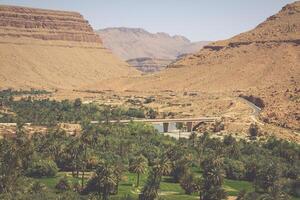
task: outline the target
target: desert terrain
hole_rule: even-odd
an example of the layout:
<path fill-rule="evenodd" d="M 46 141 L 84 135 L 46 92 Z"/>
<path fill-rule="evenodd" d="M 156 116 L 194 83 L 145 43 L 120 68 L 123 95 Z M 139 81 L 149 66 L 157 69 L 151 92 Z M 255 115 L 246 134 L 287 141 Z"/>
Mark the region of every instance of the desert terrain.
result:
<path fill-rule="evenodd" d="M 156 100 L 146 105 L 160 113 L 160 117 L 217 116 L 223 117 L 226 132 L 232 132 L 246 136 L 250 123 L 256 123 L 262 128 L 262 133 L 299 141 L 299 89 L 300 76 L 299 21 L 300 17 L 299 2 L 286 6 L 278 13 L 272 16 L 252 30 L 241 34 L 227 40 L 210 43 L 197 53 L 185 57 L 169 65 L 167 69 L 158 73 L 143 75 L 104 48 L 100 38 L 93 31 L 79 13 L 30 9 L 32 14 L 46 20 L 42 23 L 37 23 L 26 15 L 23 8 L 17 7 L 2 6 L 0 10 L 4 17 L 0 29 L 2 33 L 1 38 L 1 75 L 0 80 L 1 88 L 31 88 L 48 89 L 53 92 L 50 98 L 63 100 L 81 98 L 85 101 L 106 104 L 126 105 L 136 101 L 141 102 L 133 106 L 146 106 L 142 103 L 147 98 L 152 98 Z M 261 98 L 264 103 L 264 107 L 254 120 L 251 114 L 254 110 L 239 98 L 240 95 L 251 95 Z M 70 21 L 69 28 L 64 27 L 65 21 Z M 52 20 L 47 22 L 47 17 Z"/>
<path fill-rule="evenodd" d="M 224 200 L 299 199 L 300 161 L 300 0 L 287 5 L 251 30 L 239 34 L 229 39 L 212 42 L 192 42 L 182 35 L 172 36 L 166 33 L 150 33 L 141 28 L 108 28 L 96 31 L 82 14 L 78 12 L 0 5 L 0 199 L 50 199 L 156 200 L 160 199 L 173 200 Z M 95 9 L 99 2 L 90 4 L 85 3 L 85 8 Z M 114 8 L 110 12 L 118 11 L 118 5 L 107 3 Z M 206 5 L 202 2 L 193 5 Z"/>

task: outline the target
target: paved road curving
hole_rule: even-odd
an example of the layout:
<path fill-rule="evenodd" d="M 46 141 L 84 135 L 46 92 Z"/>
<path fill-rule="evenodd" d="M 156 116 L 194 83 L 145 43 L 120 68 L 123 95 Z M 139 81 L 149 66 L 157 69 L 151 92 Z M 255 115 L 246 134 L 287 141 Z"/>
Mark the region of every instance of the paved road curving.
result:
<path fill-rule="evenodd" d="M 253 111 L 251 114 L 250 118 L 256 123 L 262 125 L 263 125 L 265 124 L 261 122 L 258 118 L 259 115 L 262 109 L 251 102 L 241 97 L 238 97 L 239 100 L 247 104 Z"/>

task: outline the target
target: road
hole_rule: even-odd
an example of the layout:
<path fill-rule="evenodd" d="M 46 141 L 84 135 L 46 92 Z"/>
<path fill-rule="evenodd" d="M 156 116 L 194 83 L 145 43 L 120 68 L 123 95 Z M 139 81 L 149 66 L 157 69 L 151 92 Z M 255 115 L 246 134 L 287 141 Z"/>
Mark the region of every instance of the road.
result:
<path fill-rule="evenodd" d="M 256 123 L 262 125 L 263 125 L 265 124 L 261 122 L 258 118 L 259 115 L 262 109 L 251 102 L 243 98 L 239 97 L 238 98 L 238 99 L 247 104 L 253 111 L 251 114 L 250 118 Z"/>
<path fill-rule="evenodd" d="M 221 119 L 220 117 L 200 117 L 196 118 L 182 118 L 164 119 L 141 119 L 123 120 L 111 120 L 108 122 L 113 123 L 118 123 L 116 122 L 123 123 L 128 123 L 132 121 L 135 122 L 155 123 L 161 123 L 184 122 L 214 122 Z M 99 123 L 99 121 L 91 121 L 91 123 Z M 106 121 L 102 121 L 103 124 Z"/>

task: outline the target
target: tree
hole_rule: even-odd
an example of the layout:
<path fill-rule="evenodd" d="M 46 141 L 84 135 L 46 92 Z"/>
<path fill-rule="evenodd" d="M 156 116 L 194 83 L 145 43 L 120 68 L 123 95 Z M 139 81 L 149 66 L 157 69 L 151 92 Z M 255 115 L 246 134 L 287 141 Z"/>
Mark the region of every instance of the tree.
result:
<path fill-rule="evenodd" d="M 139 195 L 139 199 L 142 200 L 153 200 L 157 198 L 158 196 L 158 190 L 160 186 L 161 179 L 163 175 L 167 175 L 170 173 L 171 169 L 171 163 L 169 159 L 165 157 L 163 157 L 155 161 L 155 163 L 151 170 L 146 183 L 141 194 Z"/>
<path fill-rule="evenodd" d="M 164 157 L 160 158 L 162 159 L 157 160 L 154 166 L 153 167 L 153 168 L 154 173 L 156 176 L 161 178 L 161 176 L 165 175 L 169 175 L 171 171 L 172 167 L 172 164 L 168 158 Z"/>
<path fill-rule="evenodd" d="M 39 178 L 44 177 L 53 177 L 57 174 L 58 170 L 58 168 L 56 164 L 53 160 L 49 159 L 35 158 L 30 164 L 27 170 L 26 169 L 26 174 L 27 176 Z"/>
<path fill-rule="evenodd" d="M 153 119 L 155 119 L 157 115 L 157 113 L 154 109 L 150 108 L 146 114 L 148 117 L 148 118 Z"/>
<path fill-rule="evenodd" d="M 193 130 L 189 138 L 189 139 L 192 143 L 192 147 L 195 147 L 196 145 L 197 133 L 194 131 Z"/>
<path fill-rule="evenodd" d="M 31 142 L 27 135 L 23 131 L 21 127 L 19 127 L 16 134 L 15 138 L 5 138 L 0 140 L 0 153 L 1 151 L 0 158 L 0 193 L 9 193 L 14 192 L 14 188 L 15 188 L 19 179 L 21 179 L 31 160 L 33 153 L 33 147 Z"/>
<path fill-rule="evenodd" d="M 146 183 L 140 195 L 139 196 L 139 200 L 153 200 L 157 198 L 158 196 L 158 190 L 160 186 L 161 177 L 159 176 L 157 176 L 157 172 L 153 170 L 151 170 Z"/>
<path fill-rule="evenodd" d="M 180 138 L 180 134 L 183 129 L 185 128 L 183 123 L 181 122 L 177 122 L 176 124 L 176 128 L 177 128 L 179 132 L 178 131 L 178 135 L 179 133 L 178 138 Z"/>
<path fill-rule="evenodd" d="M 140 178 L 140 174 L 144 174 L 145 173 L 147 169 L 148 163 L 147 159 L 142 155 L 139 156 L 130 162 L 129 169 L 132 172 L 137 174 L 137 180 L 136 187 L 139 187 Z"/>
<path fill-rule="evenodd" d="M 251 140 L 255 140 L 258 135 L 259 131 L 259 129 L 257 125 L 255 124 L 251 124 L 249 128 L 249 135 Z"/>
<path fill-rule="evenodd" d="M 210 156 L 204 160 L 202 164 L 203 170 L 203 178 L 200 195 L 200 199 L 203 200 L 219 200 L 226 199 L 226 194 L 222 186 L 224 179 L 224 173 L 221 167 L 223 164 L 223 159 L 217 156 Z"/>
<path fill-rule="evenodd" d="M 198 192 L 200 189 L 199 184 L 200 186 L 200 180 L 195 179 L 193 174 L 189 171 L 187 172 L 181 177 L 180 182 L 180 186 L 184 189 L 185 193 L 185 194 L 189 194 L 189 195 L 195 192 Z"/>
<path fill-rule="evenodd" d="M 227 159 L 226 159 L 224 164 L 225 166 L 226 177 L 230 179 L 237 180 L 242 180 L 245 176 L 246 171 L 245 166 L 243 162 L 237 160 Z"/>
<path fill-rule="evenodd" d="M 80 98 L 76 98 L 78 99 L 75 99 L 74 103 L 74 107 L 79 109 L 81 107 L 82 103 L 81 99 Z"/>
<path fill-rule="evenodd" d="M 263 162 L 258 171 L 255 181 L 256 190 L 260 190 L 261 189 L 265 192 L 269 192 L 274 185 L 276 181 L 280 178 L 280 170 L 278 166 L 275 162 L 271 160 L 266 160 L 268 161 Z"/>
<path fill-rule="evenodd" d="M 115 193 L 115 191 L 121 176 L 121 172 L 118 167 L 114 167 L 116 166 L 107 162 L 103 162 L 98 165 L 95 172 L 95 175 L 87 182 L 86 186 L 82 192 L 82 194 L 88 194 L 92 192 L 98 193 L 99 196 L 104 200 L 108 200 L 110 195 L 114 193 Z"/>

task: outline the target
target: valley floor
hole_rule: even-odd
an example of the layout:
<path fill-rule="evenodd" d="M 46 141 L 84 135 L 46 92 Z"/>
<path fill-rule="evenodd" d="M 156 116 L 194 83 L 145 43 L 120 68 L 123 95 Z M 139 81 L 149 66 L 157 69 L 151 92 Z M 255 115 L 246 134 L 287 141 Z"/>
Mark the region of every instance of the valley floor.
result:
<path fill-rule="evenodd" d="M 248 136 L 248 129 L 251 124 L 255 124 L 259 125 L 261 137 L 275 135 L 276 137 L 300 143 L 300 132 L 292 129 L 281 127 L 272 123 L 266 123 L 261 121 L 260 116 L 260 110 L 255 109 L 255 106 L 242 98 L 238 97 L 241 92 L 237 93 L 210 93 L 198 91 L 189 91 L 181 92 L 168 90 L 159 92 L 124 91 L 123 92 L 110 90 L 94 91 L 77 91 L 59 90 L 51 95 L 50 98 L 60 100 L 81 98 L 84 103 L 88 103 L 93 102 L 97 104 L 102 104 L 114 106 L 134 107 L 151 108 L 158 112 L 157 118 L 183 118 L 208 116 L 211 117 L 221 117 L 226 129 L 219 134 L 233 133 L 238 138 L 244 138 Z"/>

